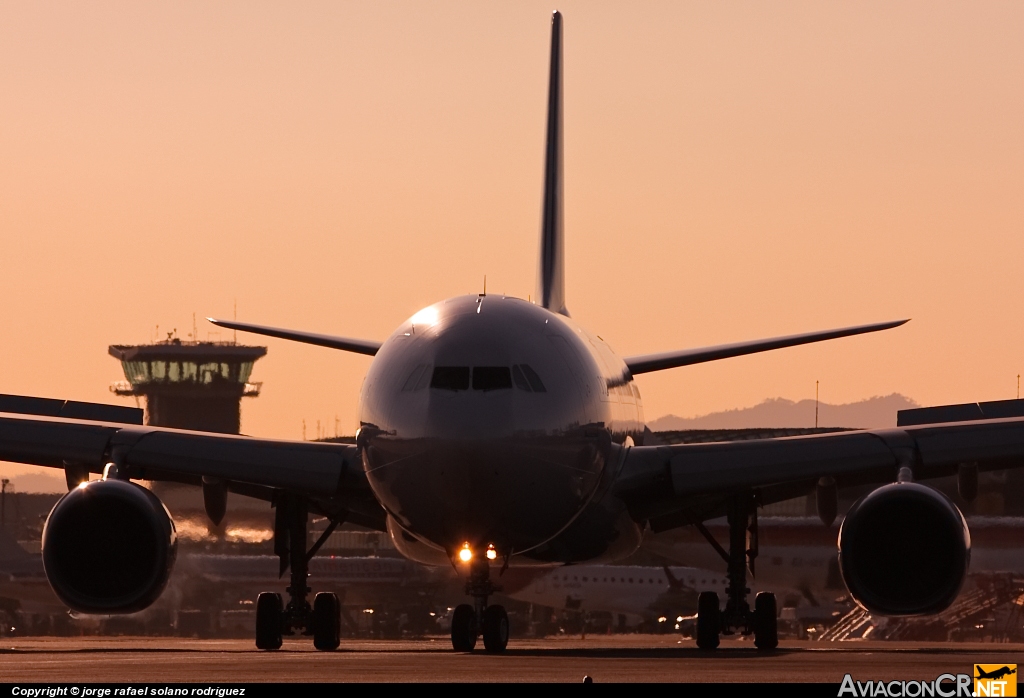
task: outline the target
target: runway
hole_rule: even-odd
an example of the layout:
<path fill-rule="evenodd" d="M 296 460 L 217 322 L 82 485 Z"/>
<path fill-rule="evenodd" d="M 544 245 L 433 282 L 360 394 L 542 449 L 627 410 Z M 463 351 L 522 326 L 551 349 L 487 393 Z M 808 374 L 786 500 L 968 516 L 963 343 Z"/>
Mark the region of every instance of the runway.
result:
<path fill-rule="evenodd" d="M 246 640 L 205 640 L 143 637 L 11 638 L 0 639 L 0 676 L 4 682 L 62 683 L 91 682 L 159 683 L 164 682 L 239 683 L 264 682 L 396 682 L 580 682 L 586 674 L 596 682 L 840 682 L 847 672 L 856 680 L 931 680 L 943 673 L 973 673 L 973 663 L 1015 663 L 1024 658 L 1024 644 L 883 643 L 859 642 L 835 643 L 788 642 L 772 653 L 757 652 L 748 641 L 724 641 L 720 649 L 709 653 L 696 649 L 692 642 L 669 635 L 615 635 L 586 637 L 513 640 L 503 655 L 453 653 L 447 638 L 392 641 L 344 641 L 336 653 L 316 652 L 308 639 L 288 639 L 278 652 L 259 652 Z"/>

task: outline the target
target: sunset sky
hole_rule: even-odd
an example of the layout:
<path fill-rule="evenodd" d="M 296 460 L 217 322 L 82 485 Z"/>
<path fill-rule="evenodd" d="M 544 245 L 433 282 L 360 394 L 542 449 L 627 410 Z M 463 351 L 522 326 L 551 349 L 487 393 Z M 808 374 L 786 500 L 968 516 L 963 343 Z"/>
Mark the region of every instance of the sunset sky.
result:
<path fill-rule="evenodd" d="M 535 293 L 551 2 L 246 2 L 96 3 L 4 2 L 0 10 L 0 392 L 128 404 L 107 387 L 124 376 L 106 345 L 153 341 L 157 326 L 187 339 L 196 313 L 200 338 L 230 339 L 200 318 L 213 315 L 252 322 L 379 340 L 422 306 L 452 295 L 488 291 L 525 297 Z M 1024 3 L 823 3 L 589 2 L 558 2 L 565 17 L 565 172 L 568 306 L 573 317 L 628 355 L 910 317 L 913 322 L 892 331 L 637 377 L 649 420 L 670 413 L 687 416 L 754 404 L 768 397 L 808 398 L 820 380 L 822 400 L 836 404 L 899 391 L 923 404 L 1014 398 L 1024 365 L 1024 127 Z M 270 347 L 252 378 L 264 383 L 262 396 L 243 404 L 243 431 L 266 437 L 300 438 L 302 425 L 355 432 L 358 390 L 370 358 L 286 342 L 251 338 Z"/>

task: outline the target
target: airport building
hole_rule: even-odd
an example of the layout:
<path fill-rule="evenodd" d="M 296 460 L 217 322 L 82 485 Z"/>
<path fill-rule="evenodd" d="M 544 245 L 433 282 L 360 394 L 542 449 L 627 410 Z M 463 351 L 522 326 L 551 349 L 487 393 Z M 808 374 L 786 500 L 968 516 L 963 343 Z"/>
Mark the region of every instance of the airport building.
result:
<path fill-rule="evenodd" d="M 237 434 L 240 430 L 241 401 L 242 397 L 258 397 L 262 384 L 250 381 L 255 362 L 267 354 L 267 347 L 242 345 L 232 342 L 194 342 L 170 338 L 166 341 L 141 345 L 110 345 L 109 354 L 121 362 L 125 380 L 113 383 L 110 390 L 119 396 L 145 397 L 146 423 L 156 426 Z"/>

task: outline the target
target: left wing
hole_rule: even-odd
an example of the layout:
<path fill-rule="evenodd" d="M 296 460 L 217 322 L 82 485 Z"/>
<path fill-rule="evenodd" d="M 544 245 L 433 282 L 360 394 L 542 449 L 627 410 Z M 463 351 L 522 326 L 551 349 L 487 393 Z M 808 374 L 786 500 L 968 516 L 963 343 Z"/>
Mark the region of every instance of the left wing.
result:
<path fill-rule="evenodd" d="M 894 328 L 905 324 L 909 319 L 865 325 L 728 344 L 659 353 L 626 357 L 625 362 L 632 375 L 678 367 L 800 345 Z"/>
<path fill-rule="evenodd" d="M 648 520 L 655 531 L 696 522 L 724 514 L 725 499 L 737 492 L 753 491 L 762 505 L 809 493 L 822 477 L 833 477 L 838 486 L 894 482 L 901 467 L 909 468 L 915 480 L 954 474 L 961 464 L 977 465 L 980 471 L 1024 466 L 1024 417 L 1011 418 L 909 426 L 893 429 L 865 430 L 761 440 L 637 447 L 630 448 L 616 485 L 619 496 L 627 503 L 635 520 Z"/>
<path fill-rule="evenodd" d="M 355 517 L 350 520 L 382 531 L 385 514 L 370 492 L 360 461 L 358 447 L 350 444 L 275 440 L 120 423 L 0 412 L 0 460 L 11 461 L 65 469 L 69 474 L 74 471 L 101 473 L 107 463 L 114 462 L 134 479 L 175 481 L 200 484 L 204 477 L 226 481 L 232 491 L 269 498 L 275 490 L 284 490 L 347 508 Z"/>
<path fill-rule="evenodd" d="M 208 321 L 220 327 L 278 338 L 361 354 L 372 356 L 380 349 L 382 342 L 306 332 L 239 322 L 207 318 Z"/>

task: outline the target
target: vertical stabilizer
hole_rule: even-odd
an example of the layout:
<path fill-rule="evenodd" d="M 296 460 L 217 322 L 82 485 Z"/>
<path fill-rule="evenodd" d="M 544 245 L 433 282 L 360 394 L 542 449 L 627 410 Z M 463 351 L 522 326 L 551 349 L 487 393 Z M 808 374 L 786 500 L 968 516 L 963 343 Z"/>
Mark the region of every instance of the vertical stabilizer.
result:
<path fill-rule="evenodd" d="M 564 285 L 563 176 L 562 69 L 562 15 L 556 11 L 552 17 L 552 31 L 547 123 L 547 131 L 539 277 L 538 282 L 538 297 L 542 305 L 549 310 L 567 315 Z"/>

